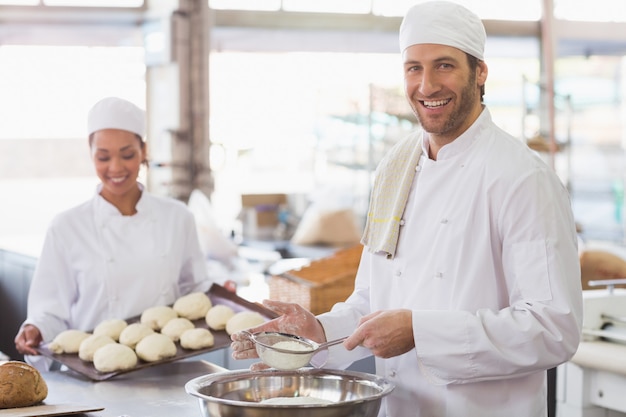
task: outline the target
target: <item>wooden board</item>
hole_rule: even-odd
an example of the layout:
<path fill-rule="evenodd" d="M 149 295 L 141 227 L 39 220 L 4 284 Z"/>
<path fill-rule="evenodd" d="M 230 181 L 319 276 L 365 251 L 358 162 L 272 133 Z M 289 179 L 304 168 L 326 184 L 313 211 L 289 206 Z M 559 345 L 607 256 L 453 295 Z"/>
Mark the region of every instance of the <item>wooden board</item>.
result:
<path fill-rule="evenodd" d="M 37 348 L 41 355 L 48 357 L 89 378 L 95 381 L 99 381 L 106 380 L 120 374 L 126 373 L 183 359 L 192 357 L 212 351 L 224 348 L 229 347 L 231 342 L 230 337 L 224 330 L 220 331 L 210 330 L 214 337 L 214 345 L 208 348 L 192 350 L 182 348 L 178 342 L 176 342 L 177 352 L 175 356 L 156 362 L 146 362 L 140 359 L 135 367 L 127 370 L 103 373 L 96 370 L 92 362 L 88 362 L 81 360 L 77 354 L 55 354 L 50 351 L 46 344 Z M 246 311 L 254 311 L 258 312 L 269 320 L 276 317 L 275 313 L 259 304 L 250 302 L 238 296 L 234 293 L 217 284 L 213 284 L 211 288 L 207 293 L 214 305 L 221 304 L 227 305 L 232 308 L 235 312 Z M 209 328 L 203 318 L 193 321 L 196 327 Z M 140 316 L 125 319 L 128 323 L 139 322 Z"/>
<path fill-rule="evenodd" d="M 0 417 L 36 417 L 43 416 L 47 417 L 52 416 L 60 416 L 86 413 L 91 412 L 95 412 L 104 410 L 104 407 L 97 407 L 74 404 L 43 404 L 34 406 L 15 408 L 0 410 Z"/>

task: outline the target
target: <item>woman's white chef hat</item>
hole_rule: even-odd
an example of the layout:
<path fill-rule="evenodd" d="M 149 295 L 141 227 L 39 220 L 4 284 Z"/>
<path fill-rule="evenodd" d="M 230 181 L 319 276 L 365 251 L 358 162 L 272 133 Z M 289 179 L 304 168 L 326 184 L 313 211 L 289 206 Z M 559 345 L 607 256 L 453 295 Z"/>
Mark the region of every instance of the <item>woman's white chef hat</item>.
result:
<path fill-rule="evenodd" d="M 108 97 L 97 102 L 91 109 L 88 114 L 88 119 L 87 126 L 89 135 L 99 130 L 106 129 L 118 129 L 128 131 L 143 137 L 145 133 L 145 112 L 134 104 L 126 100 L 115 97 Z"/>
<path fill-rule="evenodd" d="M 484 49 L 486 38 L 486 31 L 480 18 L 468 9 L 458 4 L 446 1 L 430 1 L 417 4 L 410 8 L 403 20 L 400 27 L 399 36 L 400 51 L 403 52 L 407 47 L 418 44 L 439 44 L 454 47 L 484 61 Z"/>

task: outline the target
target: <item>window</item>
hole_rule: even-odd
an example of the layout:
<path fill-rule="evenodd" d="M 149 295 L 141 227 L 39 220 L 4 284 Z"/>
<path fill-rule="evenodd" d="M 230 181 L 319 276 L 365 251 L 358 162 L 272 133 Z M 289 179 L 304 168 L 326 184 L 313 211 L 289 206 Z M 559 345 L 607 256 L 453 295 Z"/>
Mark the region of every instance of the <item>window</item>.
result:
<path fill-rule="evenodd" d="M 284 193 L 310 196 L 320 189 L 331 188 L 344 191 L 342 200 L 335 203 L 355 207 L 359 216 L 364 216 L 368 201 L 371 171 L 390 146 L 414 128 L 414 118 L 403 94 L 400 54 L 348 53 L 254 53 L 216 52 L 211 57 L 210 82 L 212 154 L 220 156 L 220 160 L 212 160 L 215 176 L 214 207 L 222 219 L 230 219 L 237 215 L 240 193 Z M 535 57 L 526 56 L 489 59 L 490 68 L 486 99 L 495 121 L 521 140 L 522 100 L 524 77 L 538 80 L 539 63 Z"/>
<path fill-rule="evenodd" d="M 144 0 L 0 0 L 0 5 L 40 5 L 40 3 L 46 6 L 62 6 L 97 7 L 122 7 L 131 8 L 142 7 L 144 4 Z"/>
<path fill-rule="evenodd" d="M 555 18 L 567 20 L 580 21 L 611 22 L 626 22 L 626 3 L 622 0 L 596 0 L 592 1 L 586 0 L 554 0 L 554 14 Z"/>
<path fill-rule="evenodd" d="M 209 0 L 209 6 L 215 9 L 254 10 L 277 10 L 311 12 L 348 13 L 362 14 L 367 13 L 386 16 L 401 16 L 409 7 L 417 2 L 426 0 L 371 0 L 367 1 L 361 0 Z M 516 20 L 539 20 L 541 16 L 541 0 L 524 1 L 514 0 L 453 0 L 468 7 L 477 12 L 482 18 L 489 19 Z"/>
<path fill-rule="evenodd" d="M 0 193 L 3 197 L 0 221 L 0 247 L 38 256 L 42 235 L 54 214 L 90 198 L 98 182 L 89 158 L 86 134 L 86 114 L 91 105 L 104 96 L 119 95 L 145 107 L 145 72 L 143 47 L 28 46 L 5 45 L 0 47 L 0 110 L 3 121 L 0 125 Z"/>

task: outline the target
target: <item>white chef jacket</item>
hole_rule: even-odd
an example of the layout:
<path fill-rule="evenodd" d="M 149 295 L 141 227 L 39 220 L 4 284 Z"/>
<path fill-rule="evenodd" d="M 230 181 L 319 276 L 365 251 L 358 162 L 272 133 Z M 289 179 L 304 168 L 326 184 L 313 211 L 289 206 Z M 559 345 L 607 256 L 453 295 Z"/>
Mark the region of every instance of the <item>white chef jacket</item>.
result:
<path fill-rule="evenodd" d="M 424 153 L 419 163 L 402 220 L 396 255 L 393 259 L 364 250 L 356 279 L 355 290 L 347 300 L 319 317 L 329 341 L 352 333 L 363 315 L 380 310 L 411 309 L 415 348 L 405 354 L 387 359 L 376 358 L 376 372 L 397 386 L 383 402 L 379 416 L 400 417 L 490 417 L 543 416 L 547 415 L 546 370 L 568 360 L 578 348 L 582 319 L 582 301 L 577 239 L 568 193 L 554 172 L 523 144 L 494 125 L 488 110 L 484 109 L 477 121 L 461 136 L 440 150 L 436 161 L 428 159 L 428 141 L 424 141 Z M 332 347 L 324 367 L 344 367 L 370 352 L 361 347 L 351 353 L 340 347 Z"/>
<path fill-rule="evenodd" d="M 49 227 L 31 284 L 28 299 L 27 323 L 33 324 L 39 328 L 46 343 L 62 331 L 68 329 L 91 330 L 103 320 L 117 318 L 124 319 L 139 315 L 145 309 L 152 306 L 172 304 L 178 297 L 192 291 L 206 291 L 210 286 L 206 264 L 200 249 L 193 215 L 181 201 L 152 195 L 142 189 L 142 195 L 136 206 L 137 213 L 131 216 L 123 216 L 118 209 L 100 196 L 101 184 L 95 196 L 90 200 L 56 216 Z"/>

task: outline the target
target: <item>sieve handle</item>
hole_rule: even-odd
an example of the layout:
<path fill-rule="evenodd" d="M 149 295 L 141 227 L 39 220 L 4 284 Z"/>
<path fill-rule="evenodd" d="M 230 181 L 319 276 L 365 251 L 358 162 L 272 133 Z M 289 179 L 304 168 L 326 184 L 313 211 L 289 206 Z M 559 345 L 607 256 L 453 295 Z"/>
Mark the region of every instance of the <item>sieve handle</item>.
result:
<path fill-rule="evenodd" d="M 338 339 L 320 344 L 316 350 L 316 351 L 319 350 L 327 348 L 341 343 L 349 337 L 347 336 Z"/>

